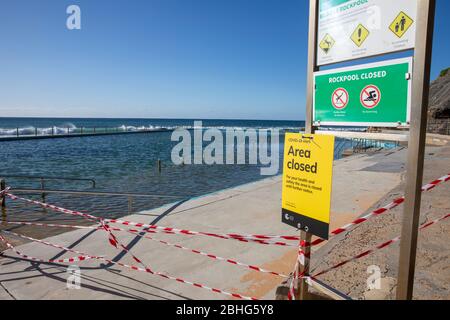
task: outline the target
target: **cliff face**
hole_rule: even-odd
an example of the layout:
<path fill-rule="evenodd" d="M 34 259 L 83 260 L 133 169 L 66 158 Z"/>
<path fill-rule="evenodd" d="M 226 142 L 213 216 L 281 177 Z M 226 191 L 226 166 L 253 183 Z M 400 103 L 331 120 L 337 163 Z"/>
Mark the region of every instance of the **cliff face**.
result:
<path fill-rule="evenodd" d="M 449 69 L 442 71 L 441 75 L 437 80 L 433 81 L 430 87 L 429 107 L 428 120 L 428 132 L 433 133 L 445 135 L 450 135 L 450 70 Z"/>
<path fill-rule="evenodd" d="M 439 78 L 432 82 L 430 89 L 429 110 L 429 116 L 435 119 L 450 118 L 450 70 L 442 74 Z"/>

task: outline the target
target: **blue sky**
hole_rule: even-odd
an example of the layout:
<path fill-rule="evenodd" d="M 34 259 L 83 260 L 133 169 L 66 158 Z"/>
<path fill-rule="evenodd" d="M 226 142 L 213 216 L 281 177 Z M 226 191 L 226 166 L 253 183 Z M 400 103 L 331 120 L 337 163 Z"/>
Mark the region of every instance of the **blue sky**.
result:
<path fill-rule="evenodd" d="M 308 2 L 304 0 L 88 0 L 77 1 L 55 0 L 30 1 L 16 0 L 12 1 L 0 0 L 0 116 L 186 118 L 271 119 L 296 120 L 304 119 L 307 36 Z M 450 66 L 448 34 L 450 30 L 450 1 L 438 0 L 432 78 L 436 77 L 440 70 Z M 79 4 L 82 14 L 82 30 L 71 30 L 66 29 L 66 7 L 71 4 Z"/>

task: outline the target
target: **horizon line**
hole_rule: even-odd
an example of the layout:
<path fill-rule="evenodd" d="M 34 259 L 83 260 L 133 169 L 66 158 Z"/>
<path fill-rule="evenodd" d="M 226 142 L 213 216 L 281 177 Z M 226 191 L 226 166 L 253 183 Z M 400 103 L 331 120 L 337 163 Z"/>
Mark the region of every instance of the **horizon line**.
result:
<path fill-rule="evenodd" d="M 195 121 L 210 120 L 215 120 L 238 121 L 291 121 L 289 122 L 296 121 L 305 121 L 307 120 L 302 120 L 270 119 L 252 119 L 246 118 L 248 119 L 240 118 L 181 118 L 163 117 L 159 118 L 151 117 L 82 117 L 84 116 L 78 117 L 59 117 L 37 116 L 0 116 L 0 119 L 9 119 L 13 118 L 26 119 L 100 119 L 121 120 L 119 119 L 126 120 L 191 120 Z"/>

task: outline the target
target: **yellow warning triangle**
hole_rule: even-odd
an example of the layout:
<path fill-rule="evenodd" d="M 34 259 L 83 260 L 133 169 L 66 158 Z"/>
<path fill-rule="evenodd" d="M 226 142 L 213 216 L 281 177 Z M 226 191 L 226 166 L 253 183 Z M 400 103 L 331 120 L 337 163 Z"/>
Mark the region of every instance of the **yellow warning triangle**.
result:
<path fill-rule="evenodd" d="M 363 25 L 361 24 L 359 24 L 351 36 L 351 40 L 359 47 L 363 44 L 370 34 L 369 30 Z"/>
<path fill-rule="evenodd" d="M 326 55 L 332 49 L 335 43 L 335 40 L 328 34 L 326 34 L 320 43 L 319 46 L 325 53 Z"/>
<path fill-rule="evenodd" d="M 391 24 L 389 28 L 397 37 L 402 38 L 412 25 L 415 21 L 407 15 L 407 14 L 402 11 L 401 11 Z"/>

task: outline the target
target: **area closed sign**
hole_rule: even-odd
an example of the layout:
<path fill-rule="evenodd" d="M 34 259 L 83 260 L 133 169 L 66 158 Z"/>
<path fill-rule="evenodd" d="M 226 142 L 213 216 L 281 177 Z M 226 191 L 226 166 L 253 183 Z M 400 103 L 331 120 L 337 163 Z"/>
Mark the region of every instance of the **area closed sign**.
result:
<path fill-rule="evenodd" d="M 314 83 L 315 87 L 313 107 L 314 124 L 318 125 L 391 127 L 408 126 L 410 121 L 411 87 L 412 58 L 406 58 L 348 68 L 335 69 L 330 71 L 318 72 L 314 74 Z"/>
<path fill-rule="evenodd" d="M 287 224 L 320 237 L 324 239 L 328 239 L 330 215 L 332 175 L 334 154 L 334 137 L 326 135 L 312 135 L 288 133 L 285 138 L 285 143 L 282 188 L 282 221 Z"/>

